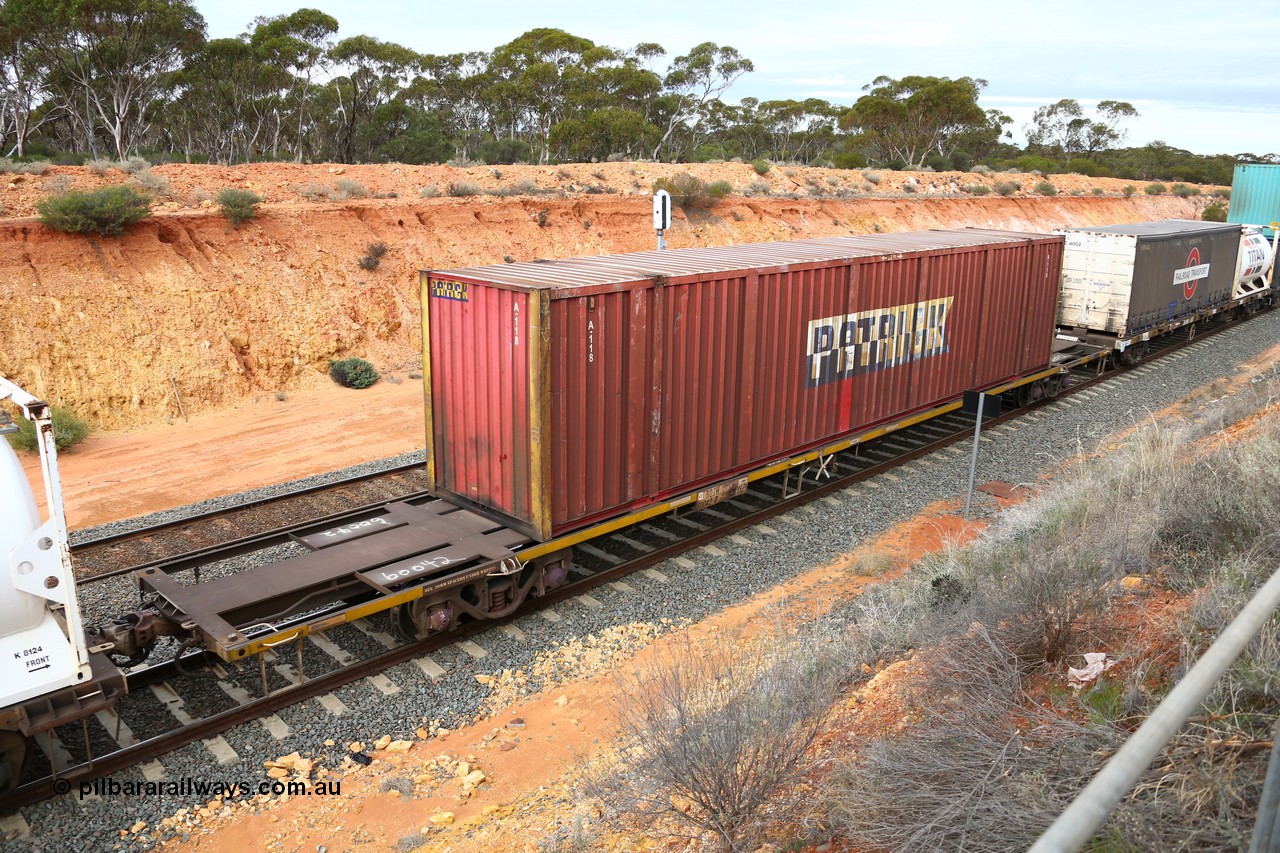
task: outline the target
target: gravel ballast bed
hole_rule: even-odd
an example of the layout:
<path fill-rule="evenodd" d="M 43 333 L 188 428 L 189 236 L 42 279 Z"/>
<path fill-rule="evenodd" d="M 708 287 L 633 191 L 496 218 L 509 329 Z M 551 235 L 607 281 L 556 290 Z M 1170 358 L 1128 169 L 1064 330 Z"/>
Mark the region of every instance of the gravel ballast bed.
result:
<path fill-rule="evenodd" d="M 718 543 L 727 554 L 719 558 L 701 550 L 685 555 L 696 565 L 685 569 L 671 560 L 658 567 L 667 584 L 640 573 L 627 579 L 634 596 L 606 586 L 590 593 L 606 606 L 596 610 L 571 600 L 555 606 L 562 619 L 555 623 L 534 614 L 514 623 L 526 636 L 521 643 L 497 629 L 473 637 L 489 654 L 478 660 L 451 646 L 431 655 L 448 673 L 435 684 L 410 663 L 387 672 L 401 692 L 388 697 L 361 681 L 335 692 L 350 711 L 342 717 L 330 716 L 312 699 L 280 715 L 295 728 L 292 736 L 278 742 L 257 722 L 241 726 L 225 735 L 243 759 L 237 767 L 220 767 L 198 742 L 161 758 L 169 779 L 256 780 L 263 778 L 262 761 L 296 750 L 321 756 L 335 752 L 323 739 L 372 741 L 385 734 L 408 738 L 424 720 L 438 719 L 451 728 L 473 717 L 491 693 L 473 677 L 507 668 L 529 671 L 535 658 L 551 646 L 614 626 L 677 617 L 696 620 L 832 560 L 939 499 L 962 497 L 968 474 L 970 442 L 954 445 L 963 452 L 933 454 L 926 463 L 895 469 L 896 480 L 878 478 L 879 487 L 855 486 L 836 494 L 839 506 L 820 500 L 768 522 L 772 534 L 753 527 L 740 532 L 752 544 Z M 1125 382 L 1109 383 L 1087 399 L 1069 398 L 1041 408 L 1038 419 L 1015 421 L 998 434 L 984 433 L 976 481 L 1036 482 L 1045 471 L 1081 451 L 1092 450 L 1103 436 L 1132 425 L 1217 378 L 1235 374 L 1236 366 L 1255 357 L 1280 339 L 1280 312 L 1273 312 L 1206 341 L 1203 347 L 1144 365 Z M 123 849 L 145 849 L 150 843 L 148 834 L 117 840 L 117 832 L 143 819 L 151 827 L 180 808 L 198 805 L 187 798 L 166 796 L 78 802 L 73 794 L 21 810 L 33 834 L 2 846 L 4 850 L 98 849 L 120 842 Z M 354 653 L 351 629 L 331 637 Z M 974 496 L 978 512 L 990 514 L 993 505 L 981 494 Z M 406 459 L 400 457 L 359 467 L 369 469 Z M 659 538 L 632 532 L 634 538 L 661 544 Z"/>

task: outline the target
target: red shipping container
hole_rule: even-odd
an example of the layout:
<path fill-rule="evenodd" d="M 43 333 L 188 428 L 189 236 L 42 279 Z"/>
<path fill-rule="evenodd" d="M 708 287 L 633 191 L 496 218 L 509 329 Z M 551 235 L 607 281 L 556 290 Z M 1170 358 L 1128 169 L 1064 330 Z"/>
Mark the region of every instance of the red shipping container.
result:
<path fill-rule="evenodd" d="M 968 229 L 823 239 L 619 255 L 422 272 L 428 475 L 433 489 L 480 507 L 542 541 L 724 480 L 959 397 L 965 389 L 982 388 L 1049 366 L 1063 246 L 1060 236 Z"/>

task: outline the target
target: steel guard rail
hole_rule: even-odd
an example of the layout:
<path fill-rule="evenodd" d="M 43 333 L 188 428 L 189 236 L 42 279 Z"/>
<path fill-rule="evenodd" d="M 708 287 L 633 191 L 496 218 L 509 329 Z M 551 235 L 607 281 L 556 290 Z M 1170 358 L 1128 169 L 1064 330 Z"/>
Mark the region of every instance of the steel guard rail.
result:
<path fill-rule="evenodd" d="M 1212 644 L 1200 659 L 1069 806 L 1030 848 L 1030 853 L 1065 853 L 1079 850 L 1093 835 L 1162 749 L 1197 708 L 1213 687 L 1280 604 L 1280 573 L 1278 569 Z M 1280 827 L 1275 826 L 1276 800 L 1277 749 L 1273 749 L 1271 764 L 1263 793 L 1251 851 L 1272 851 L 1280 840 Z"/>

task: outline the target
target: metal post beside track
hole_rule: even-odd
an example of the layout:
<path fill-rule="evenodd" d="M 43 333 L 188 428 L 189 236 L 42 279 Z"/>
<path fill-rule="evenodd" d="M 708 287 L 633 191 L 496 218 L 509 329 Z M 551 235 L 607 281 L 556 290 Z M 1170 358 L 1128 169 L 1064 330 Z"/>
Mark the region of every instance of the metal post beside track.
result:
<path fill-rule="evenodd" d="M 975 480 L 983 416 L 995 418 L 1001 414 L 1001 400 L 999 395 L 975 391 L 965 390 L 962 412 L 975 415 L 975 427 L 968 486 L 963 518 L 967 521 L 969 518 Z"/>

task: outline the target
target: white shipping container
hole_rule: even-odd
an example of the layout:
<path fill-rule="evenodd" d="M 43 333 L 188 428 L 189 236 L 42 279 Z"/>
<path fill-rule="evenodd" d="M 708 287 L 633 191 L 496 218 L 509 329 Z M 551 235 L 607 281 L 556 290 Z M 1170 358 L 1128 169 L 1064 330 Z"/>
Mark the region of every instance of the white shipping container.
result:
<path fill-rule="evenodd" d="M 1059 320 L 1059 325 L 1123 334 L 1128 320 L 1137 244 L 1136 236 L 1090 232 L 1057 232 L 1066 234 Z"/>

